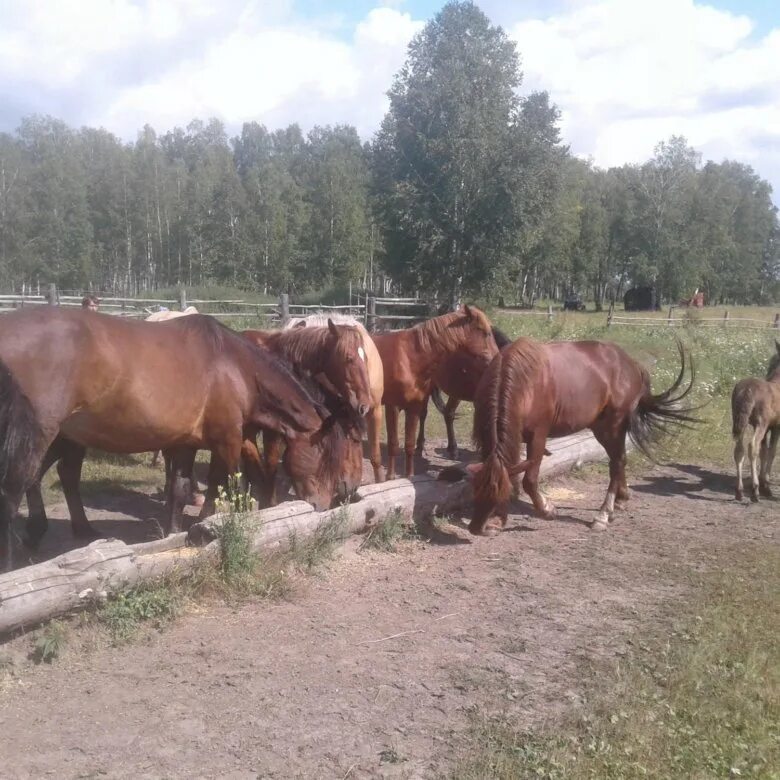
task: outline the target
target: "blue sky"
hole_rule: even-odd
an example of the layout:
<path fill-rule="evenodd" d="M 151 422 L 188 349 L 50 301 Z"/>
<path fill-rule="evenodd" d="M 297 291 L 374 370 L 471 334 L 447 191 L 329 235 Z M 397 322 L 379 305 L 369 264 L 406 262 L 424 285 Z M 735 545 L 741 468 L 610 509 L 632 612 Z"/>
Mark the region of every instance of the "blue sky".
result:
<path fill-rule="evenodd" d="M 232 134 L 246 121 L 259 121 L 272 128 L 298 121 L 304 128 L 341 121 L 354 124 L 364 138 L 371 138 L 387 107 L 385 92 L 403 62 L 408 41 L 442 5 L 432 0 L 0 0 L 0 130 L 13 131 L 24 114 L 48 113 L 75 125 L 103 126 L 129 141 L 146 122 L 162 132 L 195 118 L 220 117 Z M 780 192 L 780 0 L 482 0 L 478 5 L 517 42 L 524 74 L 523 92 L 545 88 L 562 111 L 561 132 L 574 153 L 605 166 L 646 160 L 660 140 L 682 133 L 708 159 L 734 158 L 749 164 L 774 184 L 776 203 Z"/>

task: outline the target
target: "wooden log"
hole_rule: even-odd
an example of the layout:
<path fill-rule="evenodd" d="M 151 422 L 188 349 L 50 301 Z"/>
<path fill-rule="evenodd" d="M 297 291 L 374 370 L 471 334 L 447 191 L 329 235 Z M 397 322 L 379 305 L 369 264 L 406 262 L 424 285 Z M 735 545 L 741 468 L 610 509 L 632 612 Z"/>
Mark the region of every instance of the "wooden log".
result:
<path fill-rule="evenodd" d="M 102 539 L 47 561 L 0 575 L 0 636 L 73 611 L 137 583 L 158 578 L 175 570 L 187 571 L 207 557 L 218 555 L 217 530 L 224 518 L 216 516 L 192 526 L 190 531 L 159 540 L 132 545 L 113 539 Z M 253 526 L 253 546 L 254 550 L 285 549 L 295 540 L 301 540 L 313 534 L 326 522 L 341 521 L 340 533 L 344 536 L 360 532 L 382 521 L 392 510 L 400 510 L 412 519 L 423 520 L 436 513 L 468 512 L 471 499 L 471 484 L 466 478 L 450 483 L 427 474 L 416 477 L 363 486 L 357 492 L 355 501 L 337 510 L 317 513 L 307 502 L 293 501 L 250 514 L 249 519 Z M 548 447 L 552 454 L 544 459 L 541 470 L 542 476 L 551 476 L 588 461 L 605 459 L 605 452 L 588 431 L 548 442 Z"/>

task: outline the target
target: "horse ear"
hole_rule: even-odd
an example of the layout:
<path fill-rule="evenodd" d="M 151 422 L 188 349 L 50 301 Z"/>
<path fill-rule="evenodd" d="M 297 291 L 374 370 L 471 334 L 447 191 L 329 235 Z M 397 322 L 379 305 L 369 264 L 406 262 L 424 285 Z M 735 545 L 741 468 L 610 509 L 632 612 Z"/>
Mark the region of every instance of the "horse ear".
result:
<path fill-rule="evenodd" d="M 338 337 L 338 330 L 336 326 L 333 322 L 332 319 L 328 318 L 328 327 L 331 333 L 336 337 Z"/>
<path fill-rule="evenodd" d="M 464 313 L 466 317 L 469 321 L 473 319 L 474 315 L 472 310 L 468 304 L 464 304 L 463 309 Z"/>

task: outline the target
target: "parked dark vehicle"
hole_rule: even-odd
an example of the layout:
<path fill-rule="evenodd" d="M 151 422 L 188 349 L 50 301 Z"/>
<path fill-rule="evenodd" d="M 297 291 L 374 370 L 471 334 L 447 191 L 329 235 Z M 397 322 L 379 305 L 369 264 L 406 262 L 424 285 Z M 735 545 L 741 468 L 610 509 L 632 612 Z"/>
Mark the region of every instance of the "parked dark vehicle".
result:
<path fill-rule="evenodd" d="M 581 312 L 586 310 L 586 305 L 579 296 L 572 296 L 564 300 L 563 307 L 563 311 L 576 311 Z"/>
<path fill-rule="evenodd" d="M 660 300 L 656 289 L 651 286 L 643 286 L 629 289 L 624 296 L 624 307 L 626 311 L 637 311 L 660 310 Z"/>

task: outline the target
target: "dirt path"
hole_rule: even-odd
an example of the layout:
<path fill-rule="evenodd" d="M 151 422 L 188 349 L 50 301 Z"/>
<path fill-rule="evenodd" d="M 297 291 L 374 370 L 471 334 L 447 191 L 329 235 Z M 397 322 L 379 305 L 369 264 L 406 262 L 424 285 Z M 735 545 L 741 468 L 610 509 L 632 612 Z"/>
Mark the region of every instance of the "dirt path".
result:
<path fill-rule="evenodd" d="M 731 497 L 731 480 L 714 470 L 659 468 L 636 481 L 632 504 L 605 533 L 590 532 L 584 524 L 603 498 L 604 478 L 594 474 L 561 478 L 547 486 L 564 517 L 552 523 L 514 515 L 507 531 L 492 539 L 473 539 L 460 527 L 447 527 L 437 543 L 406 541 L 397 554 L 358 553 L 352 543 L 324 575 L 313 579 L 289 602 L 212 609 L 185 617 L 166 630 L 128 648 L 100 648 L 80 658 L 68 653 L 51 667 L 35 667 L 23 661 L 10 671 L 0 695 L 0 752 L 3 777 L 219 777 L 316 778 L 431 777 L 446 770 L 474 705 L 513 712 L 531 727 L 555 718 L 579 699 L 582 679 L 624 650 L 628 636 L 637 629 L 665 630 L 688 587 L 686 573 L 726 563 L 734 546 L 778 544 L 780 501 L 738 507 Z"/>

